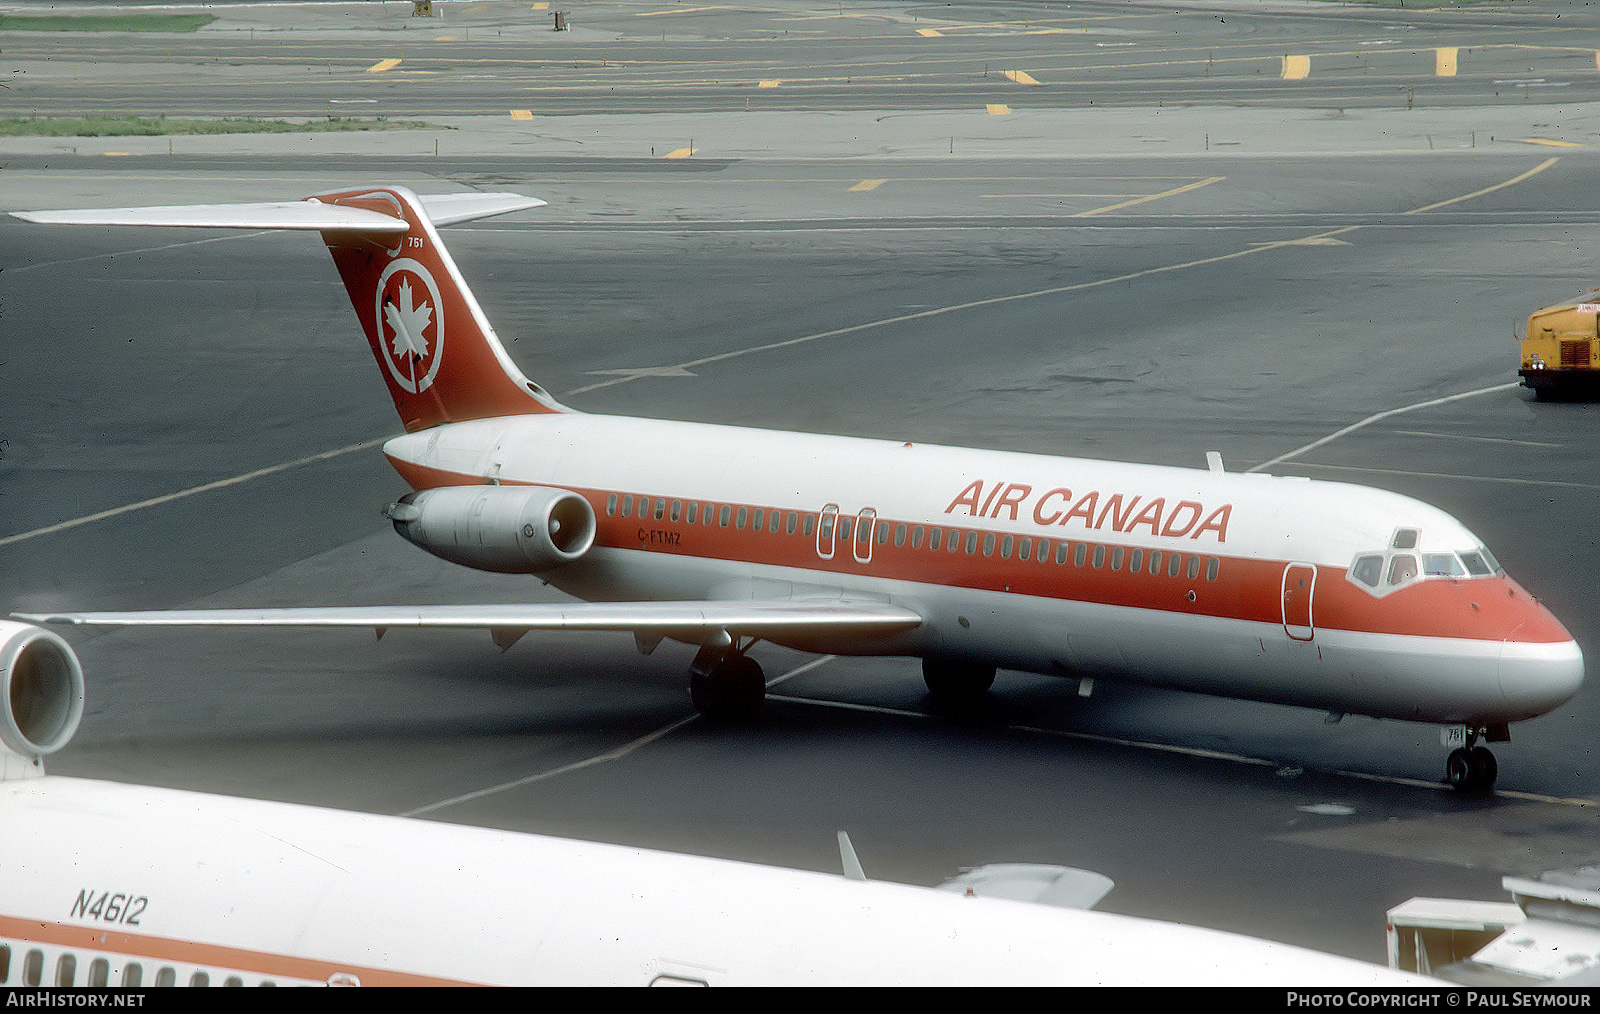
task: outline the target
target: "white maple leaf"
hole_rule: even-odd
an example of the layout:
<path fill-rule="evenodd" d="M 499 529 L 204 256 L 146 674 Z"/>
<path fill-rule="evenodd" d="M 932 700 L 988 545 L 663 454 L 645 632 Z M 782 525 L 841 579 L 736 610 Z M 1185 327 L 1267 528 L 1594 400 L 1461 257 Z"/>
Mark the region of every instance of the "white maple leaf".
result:
<path fill-rule="evenodd" d="M 431 323 L 432 307 L 424 300 L 419 303 L 415 302 L 409 282 L 403 280 L 397 292 L 398 304 L 393 300 L 386 300 L 384 306 L 385 318 L 394 332 L 392 347 L 393 355 L 400 356 L 408 353 L 420 359 L 427 357 L 428 347 L 424 331 Z"/>

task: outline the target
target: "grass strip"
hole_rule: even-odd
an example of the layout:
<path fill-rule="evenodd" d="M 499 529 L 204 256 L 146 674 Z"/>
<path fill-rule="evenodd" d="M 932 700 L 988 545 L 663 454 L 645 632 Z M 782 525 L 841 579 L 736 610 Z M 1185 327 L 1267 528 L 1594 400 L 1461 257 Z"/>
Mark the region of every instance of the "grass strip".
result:
<path fill-rule="evenodd" d="M 394 120 L 379 118 L 341 118 L 313 119 L 301 122 L 247 118 L 198 119 L 120 117 L 57 118 L 0 118 L 0 136 L 141 136 L 328 132 L 377 130 L 450 129 L 420 121 Z"/>
<path fill-rule="evenodd" d="M 96 15 L 48 15 L 0 14 L 0 31 L 109 32 L 193 32 L 216 20 L 215 14 L 153 14 Z"/>

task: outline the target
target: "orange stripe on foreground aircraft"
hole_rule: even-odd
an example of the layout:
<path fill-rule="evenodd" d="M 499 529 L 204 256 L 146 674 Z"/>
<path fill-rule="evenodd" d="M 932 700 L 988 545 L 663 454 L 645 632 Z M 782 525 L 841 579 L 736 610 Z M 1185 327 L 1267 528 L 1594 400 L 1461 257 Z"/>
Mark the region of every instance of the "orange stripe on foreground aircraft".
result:
<path fill-rule="evenodd" d="M 302 229 L 319 232 L 331 253 L 405 428 L 383 451 L 413 490 L 386 509 L 398 533 L 426 551 L 471 568 L 537 575 L 583 603 L 66 613 L 18 618 L 62 623 L 486 628 L 504 649 L 530 629 L 631 631 L 646 652 L 667 637 L 699 647 L 688 677 L 694 705 L 708 716 L 747 718 L 764 698 L 763 672 L 747 651 L 761 640 L 812 652 L 918 657 L 932 694 L 959 702 L 981 697 L 999 667 L 1082 679 L 1119 678 L 1214 695 L 1446 726 L 1448 781 L 1466 789 L 1492 786 L 1496 759 L 1483 743 L 1507 740 L 1510 723 L 1547 713 L 1573 696 L 1582 682 L 1582 652 L 1561 624 L 1506 573 L 1479 539 L 1446 512 L 1389 491 L 1309 479 L 1024 454 L 591 414 L 567 408 L 518 370 L 472 296 L 434 227 L 539 206 L 542 202 L 506 193 L 422 197 L 393 186 L 282 203 L 18 213 L 36 223 Z"/>
<path fill-rule="evenodd" d="M 839 832 L 842 876 L 430 821 L 49 775 L 41 761 L 68 743 L 84 711 L 84 676 L 74 652 L 56 633 L 0 620 L 0 989 L 54 987 L 478 985 L 824 986 L 1227 985 L 1385 988 L 1427 986 L 1433 980 L 1339 956 L 1222 931 L 1092 911 L 1114 884 L 1092 871 L 1028 864 L 978 866 L 932 889 L 868 880 L 845 833 Z"/>

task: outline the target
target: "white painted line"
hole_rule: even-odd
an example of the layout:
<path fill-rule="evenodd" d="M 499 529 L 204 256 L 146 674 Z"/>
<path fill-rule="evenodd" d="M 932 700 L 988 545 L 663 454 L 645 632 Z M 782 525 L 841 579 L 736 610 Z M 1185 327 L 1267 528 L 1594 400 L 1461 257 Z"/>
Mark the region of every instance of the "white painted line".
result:
<path fill-rule="evenodd" d="M 1323 464 L 1303 461 L 1298 467 L 1368 474 L 1395 475 L 1410 477 L 1540 487 L 1587 490 L 1600 490 L 1600 484 L 1547 479 L 1531 479 L 1518 477 L 1444 473 L 1345 465 Z"/>
<path fill-rule="evenodd" d="M 52 534 L 204 493 L 237 485 L 290 469 L 331 459 L 352 452 L 379 446 L 392 438 L 384 437 L 354 444 L 266 467 L 249 472 L 130 504 L 98 512 L 48 526 L 0 538 L 0 548 L 42 536 Z"/>
<path fill-rule="evenodd" d="M 696 712 L 637 738 L 613 750 L 528 776 L 428 804 L 396 814 L 403 817 L 414 817 L 516 788 L 550 779 L 600 764 L 621 759 L 693 722 L 700 716 Z M 785 673 L 768 682 L 767 686 L 774 686 L 834 660 L 835 655 L 824 655 Z"/>
<path fill-rule="evenodd" d="M 1521 381 L 1513 381 L 1417 403 L 1376 413 L 1308 444 L 1245 470 L 1249 472 L 1261 471 L 1294 458 L 1383 419 L 1422 409 L 1521 386 Z"/>
<path fill-rule="evenodd" d="M 191 246 L 230 241 L 267 235 L 271 230 L 210 237 L 206 239 L 185 241 L 144 248 L 136 248 L 59 260 L 31 263 L 6 269 L 8 273 L 12 274 L 69 264 L 79 263 L 128 255 L 155 252 Z"/>
<path fill-rule="evenodd" d="M 1232 763 L 1249 766 L 1279 769 L 1284 767 L 1283 761 L 1207 749 L 1016 724 L 999 726 L 1007 731 L 1038 734 L 1055 737 Z M 928 720 L 939 720 L 938 716 L 923 712 L 851 703 L 773 695 L 771 700 Z M 1434 781 L 1337 769 L 1311 769 L 1318 773 L 1379 783 L 1440 791 L 1455 791 L 1442 780 Z M 1600 800 L 1580 797 L 1561 797 L 1513 790 L 1495 789 L 1489 795 L 1564 806 L 1589 807 L 1600 805 Z"/>

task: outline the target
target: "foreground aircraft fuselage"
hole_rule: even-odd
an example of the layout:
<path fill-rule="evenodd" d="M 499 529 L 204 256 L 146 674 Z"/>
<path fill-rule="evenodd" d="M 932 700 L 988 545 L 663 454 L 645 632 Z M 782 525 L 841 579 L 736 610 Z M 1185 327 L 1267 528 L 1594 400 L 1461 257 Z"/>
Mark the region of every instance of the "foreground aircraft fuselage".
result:
<path fill-rule="evenodd" d="M 940 890 L 868 880 L 854 862 L 853 878 L 461 825 L 46 775 L 40 759 L 67 744 L 84 710 L 84 678 L 76 656 L 57 634 L 0 620 L 0 988 L 312 985 L 855 985 L 1240 985 L 1392 987 L 1425 985 L 1430 981 L 1367 963 L 1232 933 L 1087 910 L 1110 883 L 1085 871 L 1027 867 L 1097 883 L 1087 894 L 1044 892 L 1056 905 L 1017 900 L 988 877 L 963 876 Z M 983 867 L 1001 879 L 1016 867 Z"/>
<path fill-rule="evenodd" d="M 574 605 L 61 614 L 65 622 L 484 627 L 505 647 L 531 628 L 631 630 L 646 651 L 665 636 L 701 646 L 690 674 L 694 702 L 707 714 L 746 715 L 761 701 L 761 671 L 744 652 L 758 639 L 824 653 L 920 656 L 930 690 L 968 701 L 988 688 L 996 667 L 1075 677 L 1128 679 L 1223 696 L 1460 727 L 1465 746 L 1451 754 L 1447 776 L 1460 787 L 1492 784 L 1495 760 L 1477 741 L 1505 739 L 1509 723 L 1546 713 L 1573 696 L 1582 680 L 1582 652 L 1561 624 L 1503 571 L 1481 541 L 1447 513 L 1401 495 L 1343 483 L 586 414 L 560 405 L 512 363 L 439 239 L 435 225 L 539 204 L 503 194 L 420 198 L 396 187 L 280 204 L 44 213 L 22 216 L 42 222 L 316 229 L 324 236 L 408 433 L 385 445 L 386 456 L 416 491 L 387 509 L 397 531 L 426 550 L 469 567 L 534 574 L 588 602 Z"/>

